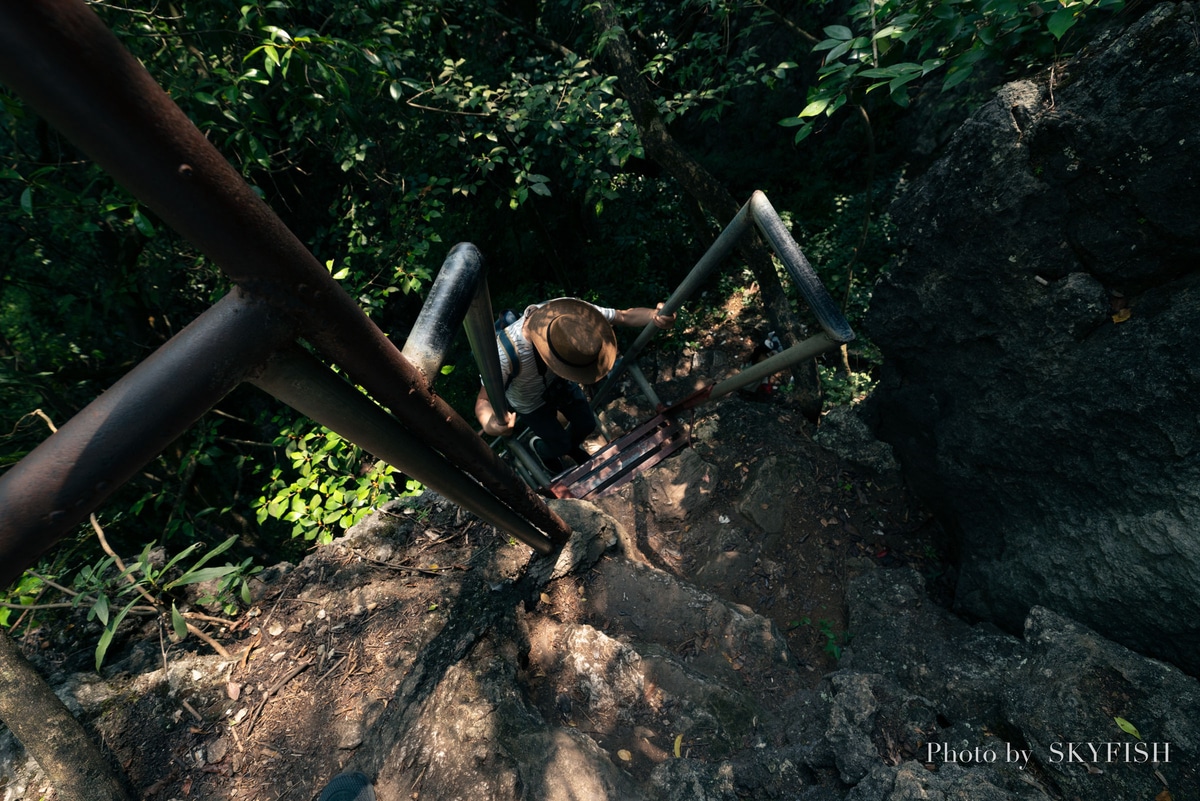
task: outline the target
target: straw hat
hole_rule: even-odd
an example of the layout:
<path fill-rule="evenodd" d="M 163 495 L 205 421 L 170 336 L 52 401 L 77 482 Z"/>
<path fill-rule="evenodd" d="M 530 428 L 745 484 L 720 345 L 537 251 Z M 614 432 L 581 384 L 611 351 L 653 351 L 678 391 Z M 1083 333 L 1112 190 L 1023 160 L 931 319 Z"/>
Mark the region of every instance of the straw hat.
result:
<path fill-rule="evenodd" d="M 602 313 L 593 305 L 574 298 L 560 298 L 546 302 L 528 315 L 525 328 L 525 335 L 552 371 L 565 378 L 584 384 L 595 384 L 610 371 L 616 359 L 617 345 L 615 334 Z"/>

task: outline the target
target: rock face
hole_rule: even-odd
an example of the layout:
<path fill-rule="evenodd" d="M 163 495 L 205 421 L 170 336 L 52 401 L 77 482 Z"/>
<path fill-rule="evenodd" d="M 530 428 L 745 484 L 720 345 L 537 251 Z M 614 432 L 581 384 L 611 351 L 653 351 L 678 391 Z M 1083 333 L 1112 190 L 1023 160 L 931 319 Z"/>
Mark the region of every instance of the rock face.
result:
<path fill-rule="evenodd" d="M 878 435 L 893 446 L 910 481 L 961 540 L 961 576 L 955 600 L 960 610 L 1017 632 L 1034 605 L 1056 610 L 1130 647 L 1200 674 L 1200 541 L 1195 524 L 1200 515 L 1200 254 L 1200 149 L 1195 100 L 1200 94 L 1200 45 L 1195 35 L 1195 3 L 1158 4 L 1124 32 L 1104 38 L 1047 83 L 1008 84 L 957 132 L 942 159 L 899 200 L 893 211 L 903 239 L 903 254 L 875 294 L 868 330 L 885 355 L 885 374 L 872 406 Z"/>
<path fill-rule="evenodd" d="M 1023 641 L 983 624 L 972 627 L 926 599 L 921 577 L 911 570 L 874 570 L 852 582 L 848 599 L 855 638 L 838 671 L 824 679 L 834 691 L 831 707 L 848 706 L 852 732 L 877 745 L 877 754 L 864 747 L 838 753 L 839 765 L 856 753 L 865 774 L 846 798 L 899 799 L 939 797 L 982 799 L 1049 798 L 1183 798 L 1200 791 L 1200 776 L 1191 760 L 1180 758 L 1200 745 L 1200 683 L 1170 665 L 1138 655 L 1047 609 L 1034 607 L 1026 621 Z M 833 713 L 824 739 L 834 743 L 837 719 Z M 868 688 L 845 698 L 845 686 Z M 1136 735 L 1121 727 L 1121 721 L 1135 728 Z"/>

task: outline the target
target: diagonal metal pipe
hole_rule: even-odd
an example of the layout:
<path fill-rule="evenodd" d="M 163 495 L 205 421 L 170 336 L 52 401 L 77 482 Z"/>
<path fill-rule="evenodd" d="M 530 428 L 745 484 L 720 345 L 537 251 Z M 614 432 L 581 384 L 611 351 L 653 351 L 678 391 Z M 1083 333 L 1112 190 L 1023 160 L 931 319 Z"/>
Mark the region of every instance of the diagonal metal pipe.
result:
<path fill-rule="evenodd" d="M 301 348 L 288 348 L 276 354 L 261 372 L 249 379 L 251 383 L 286 403 L 309 418 L 331 429 L 482 519 L 515 536 L 544 555 L 554 550 L 553 542 L 450 463 L 440 454 L 420 441 L 379 407 Z"/>
<path fill-rule="evenodd" d="M 0 477 L 0 587 L 7 586 L 50 547 L 88 517 L 90 512 L 257 368 L 276 350 L 294 337 L 294 329 L 275 309 L 239 290 L 232 291 L 96 399 Z"/>
<path fill-rule="evenodd" d="M 289 314 L 309 341 L 396 415 L 408 429 L 471 474 L 494 494 L 560 544 L 568 538 L 571 530 L 488 446 L 456 412 L 430 391 L 422 375 L 363 313 L 341 286 L 242 179 L 90 9 L 81 0 L 24 0 L 0 3 L 0 78 L 47 120 L 217 264 L 237 284 Z"/>

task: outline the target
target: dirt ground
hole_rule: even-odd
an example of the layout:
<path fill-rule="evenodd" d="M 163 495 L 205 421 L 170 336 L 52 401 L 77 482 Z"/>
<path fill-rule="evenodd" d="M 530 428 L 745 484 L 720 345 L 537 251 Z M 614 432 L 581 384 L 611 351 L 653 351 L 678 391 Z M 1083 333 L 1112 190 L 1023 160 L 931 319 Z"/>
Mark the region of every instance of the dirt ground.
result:
<path fill-rule="evenodd" d="M 471 605 L 499 586 L 497 576 L 517 576 L 530 550 L 447 503 L 417 503 L 406 508 L 394 503 L 376 516 L 382 534 L 318 549 L 295 568 L 286 565 L 269 572 L 253 607 L 234 621 L 206 626 L 227 656 L 221 657 L 193 638 L 173 645 L 160 624 L 152 623 L 113 646 L 105 691 L 93 728 L 144 799 L 309 799 L 348 763 L 414 671 L 418 653 L 447 638 L 447 631 L 491 614 Z M 690 446 L 717 476 L 705 505 L 681 520 L 658 515 L 647 484 L 640 480 L 597 503 L 624 527 L 629 557 L 770 619 L 801 669 L 785 681 L 812 685 L 833 668 L 849 637 L 843 593 L 849 576 L 867 562 L 912 565 L 936 583 L 944 568 L 935 525 L 894 476 L 863 475 L 811 441 L 814 428 L 783 394 L 764 401 L 734 396 L 698 410 L 683 420 L 697 435 Z M 540 665 L 552 665 L 561 642 L 541 639 L 539 624 L 589 623 L 615 639 L 637 634 L 635 617 L 621 612 L 603 620 L 589 599 L 639 590 L 599 585 L 617 580 L 600 568 L 560 577 L 524 600 L 521 613 L 526 654 L 515 654 L 532 703 L 545 719 L 577 727 L 620 758 L 628 773 L 640 778 L 682 745 L 694 757 L 728 746 L 698 735 L 677 741 L 659 710 L 646 709 L 643 718 L 603 714 L 576 703 Z M 719 653 L 755 697 L 783 696 L 782 674 L 746 663 L 682 626 L 666 646 L 683 658 Z M 90 642 L 63 647 L 34 630 L 21 643 L 46 673 L 69 674 L 91 658 Z M 752 322 L 696 344 L 710 355 L 704 369 L 729 369 L 745 362 L 758 332 Z M 779 522 L 763 528 L 744 512 L 768 480 L 760 472 L 767 460 L 796 469 L 759 506 Z M 681 390 L 699 371 L 677 371 L 663 393 Z M 624 402 L 611 416 L 635 418 L 647 411 Z M 425 775 L 413 775 L 407 793 L 420 799 Z M 145 676 L 158 669 L 159 683 L 147 685 Z"/>

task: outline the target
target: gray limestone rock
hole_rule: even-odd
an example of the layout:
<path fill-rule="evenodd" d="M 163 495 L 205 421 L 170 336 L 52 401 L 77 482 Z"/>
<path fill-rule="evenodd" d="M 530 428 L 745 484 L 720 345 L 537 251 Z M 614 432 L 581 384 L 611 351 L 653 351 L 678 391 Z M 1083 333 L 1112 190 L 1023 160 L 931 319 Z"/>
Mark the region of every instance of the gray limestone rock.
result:
<path fill-rule="evenodd" d="M 962 565 L 956 600 L 959 610 L 1017 633 L 1032 606 L 1052 608 L 1129 647 L 1200 673 L 1200 543 L 1193 526 L 1200 512 L 1200 258 L 1200 144 L 1192 108 L 1200 89 L 1200 41 L 1195 37 L 1196 6 L 1186 3 L 1156 5 L 1127 29 L 1101 38 L 1058 73 L 1053 96 L 1043 83 L 1008 84 L 959 129 L 940 160 L 903 195 L 893 209 L 903 252 L 875 292 L 867 329 L 885 355 L 884 373 L 870 409 L 878 437 L 892 444 L 909 480 L 961 542 Z"/>

